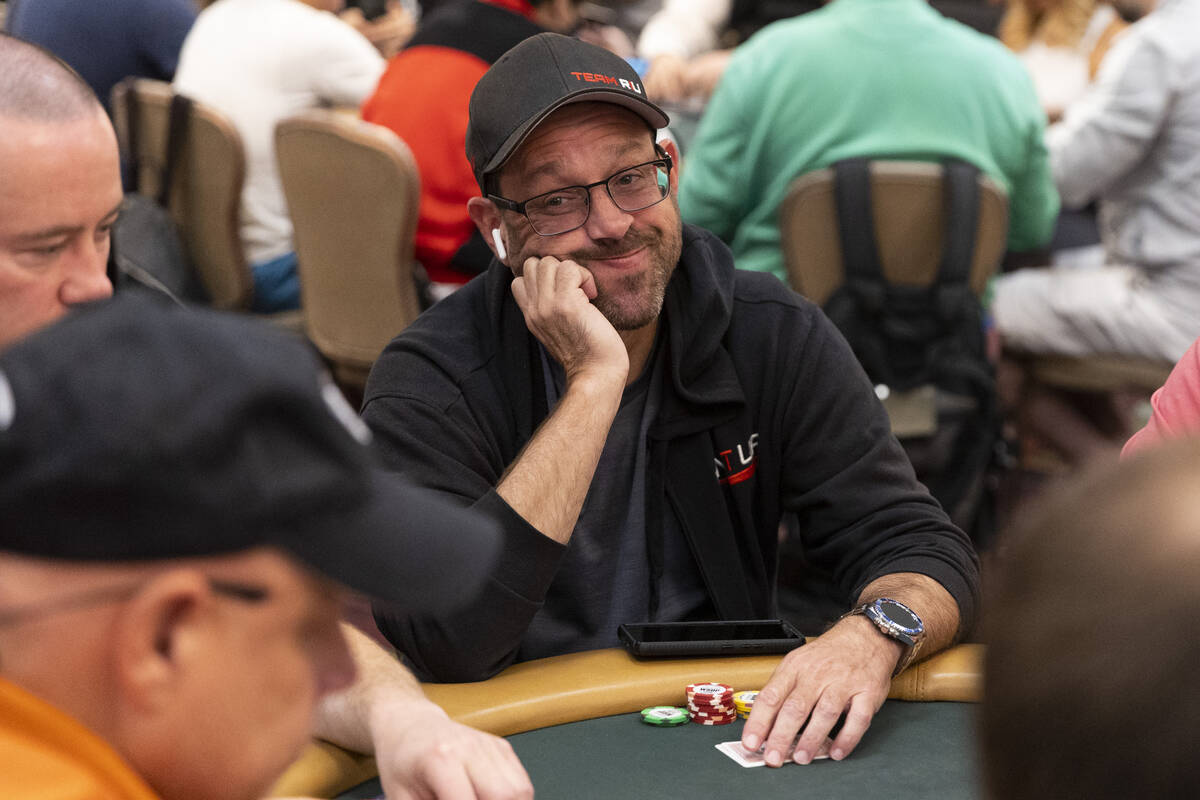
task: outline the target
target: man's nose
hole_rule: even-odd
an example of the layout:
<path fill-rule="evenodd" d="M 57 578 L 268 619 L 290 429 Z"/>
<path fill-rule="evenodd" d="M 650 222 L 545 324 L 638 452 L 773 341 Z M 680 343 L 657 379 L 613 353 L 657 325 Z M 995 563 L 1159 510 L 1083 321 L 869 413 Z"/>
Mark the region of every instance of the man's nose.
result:
<path fill-rule="evenodd" d="M 609 239 L 618 240 L 624 237 L 633 221 L 632 214 L 619 208 L 612 199 L 604 184 L 590 189 L 590 213 L 584 229 L 592 240 Z"/>
<path fill-rule="evenodd" d="M 67 254 L 68 262 L 64 266 L 64 274 L 59 290 L 59 299 L 64 305 L 71 306 L 106 298 L 112 295 L 113 287 L 107 275 L 107 262 L 109 250 L 107 243 L 100 245 L 89 242 L 81 246 L 78 251 Z"/>

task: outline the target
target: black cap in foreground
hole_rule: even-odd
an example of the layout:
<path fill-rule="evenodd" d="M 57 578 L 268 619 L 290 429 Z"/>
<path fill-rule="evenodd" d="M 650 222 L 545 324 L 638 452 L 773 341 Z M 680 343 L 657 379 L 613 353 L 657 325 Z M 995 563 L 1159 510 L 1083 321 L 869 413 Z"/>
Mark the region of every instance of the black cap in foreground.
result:
<path fill-rule="evenodd" d="M 670 119 L 659 107 L 647 99 L 641 80 L 629 63 L 609 51 L 568 36 L 552 33 L 542 33 L 521 41 L 499 58 L 478 81 L 470 99 L 465 151 L 481 189 L 486 193 L 485 178 L 503 165 L 538 124 L 561 106 L 584 101 L 606 102 L 622 106 L 640 115 L 653 130 L 665 127 Z"/>
<path fill-rule="evenodd" d="M 127 295 L 81 309 L 0 353 L 0 550 L 31 556 L 93 562 L 143 561 L 229 554 L 261 546 L 274 546 L 341 584 L 404 609 L 429 611 L 451 609 L 478 590 L 499 554 L 499 533 L 493 523 L 424 489 L 409 486 L 380 467 L 368 443 L 370 433 L 330 382 L 309 347 L 297 337 L 250 317 L 177 307 L 146 297 Z"/>

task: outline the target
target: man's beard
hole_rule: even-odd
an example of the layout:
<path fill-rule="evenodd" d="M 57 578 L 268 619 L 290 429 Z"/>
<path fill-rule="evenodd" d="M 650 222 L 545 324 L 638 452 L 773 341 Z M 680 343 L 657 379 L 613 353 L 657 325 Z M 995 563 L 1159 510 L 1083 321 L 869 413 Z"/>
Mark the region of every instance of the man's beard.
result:
<path fill-rule="evenodd" d="M 661 313 L 667 285 L 681 255 L 682 227 L 677 223 L 663 228 L 632 229 L 620 241 L 612 245 L 571 253 L 569 258 L 586 267 L 589 262 L 621 255 L 645 247 L 650 255 L 650 267 L 641 273 L 606 277 L 603 282 L 597 277 L 597 297 L 592 302 L 619 332 L 639 329 L 653 322 Z"/>

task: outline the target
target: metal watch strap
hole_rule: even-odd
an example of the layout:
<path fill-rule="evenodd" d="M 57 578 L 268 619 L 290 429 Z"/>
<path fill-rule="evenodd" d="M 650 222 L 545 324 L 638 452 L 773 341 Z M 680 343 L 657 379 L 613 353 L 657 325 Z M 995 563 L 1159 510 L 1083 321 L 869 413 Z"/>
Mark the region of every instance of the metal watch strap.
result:
<path fill-rule="evenodd" d="M 915 639 L 912 643 L 908 643 L 897 637 L 897 632 L 886 629 L 867 614 L 867 610 L 877 601 L 871 600 L 862 604 L 843 615 L 839 620 L 847 617 L 859 615 L 865 616 L 880 633 L 902 645 L 903 651 L 892 674 L 892 678 L 902 673 L 915 658 L 923 643 L 923 636 Z"/>

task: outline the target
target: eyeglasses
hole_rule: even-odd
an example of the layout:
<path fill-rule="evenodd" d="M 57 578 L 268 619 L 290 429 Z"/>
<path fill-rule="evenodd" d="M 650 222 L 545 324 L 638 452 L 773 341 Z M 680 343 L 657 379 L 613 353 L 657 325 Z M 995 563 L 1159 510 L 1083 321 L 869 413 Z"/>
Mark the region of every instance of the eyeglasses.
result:
<path fill-rule="evenodd" d="M 7 609 L 0 609 L 0 626 L 10 625 L 53 614 L 121 600 L 130 597 L 141 588 L 141 584 L 134 586 L 123 586 L 105 587 L 63 597 L 38 605 L 19 606 Z M 207 579 L 213 593 L 249 603 L 262 603 L 269 597 L 270 592 L 267 588 L 211 578 Z"/>
<path fill-rule="evenodd" d="M 670 171 L 673 165 L 670 156 L 664 153 L 661 158 L 624 169 L 603 180 L 589 184 L 564 187 L 518 202 L 492 194 L 487 195 L 498 207 L 525 215 L 533 229 L 540 236 L 560 235 L 582 227 L 590 216 L 592 188 L 603 185 L 613 203 L 622 211 L 634 212 L 646 209 L 664 200 L 670 192 Z"/>

